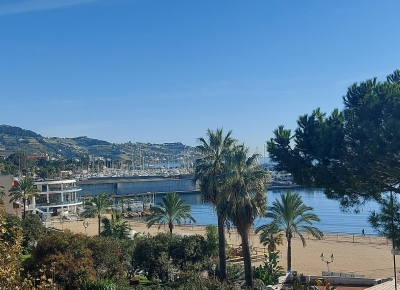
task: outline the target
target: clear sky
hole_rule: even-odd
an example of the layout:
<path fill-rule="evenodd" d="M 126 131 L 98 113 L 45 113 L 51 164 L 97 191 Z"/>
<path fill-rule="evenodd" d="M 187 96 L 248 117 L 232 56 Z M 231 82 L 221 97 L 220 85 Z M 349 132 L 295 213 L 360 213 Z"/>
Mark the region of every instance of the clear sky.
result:
<path fill-rule="evenodd" d="M 1 0 L 0 5 L 0 77 L 1 123 L 35 131 L 43 136 L 64 137 L 87 136 L 117 143 L 132 141 L 153 143 L 178 142 L 194 146 L 198 137 L 205 136 L 207 128 L 233 130 L 233 136 L 250 147 L 252 152 L 263 153 L 265 141 L 273 136 L 273 130 L 282 125 L 295 130 L 298 116 L 311 112 L 318 107 L 329 113 L 335 108 L 343 109 L 342 97 L 352 83 L 375 77 L 383 81 L 387 75 L 400 68 L 400 52 L 399 21 L 400 1 L 272 1 L 230 1 L 74 0 Z"/>

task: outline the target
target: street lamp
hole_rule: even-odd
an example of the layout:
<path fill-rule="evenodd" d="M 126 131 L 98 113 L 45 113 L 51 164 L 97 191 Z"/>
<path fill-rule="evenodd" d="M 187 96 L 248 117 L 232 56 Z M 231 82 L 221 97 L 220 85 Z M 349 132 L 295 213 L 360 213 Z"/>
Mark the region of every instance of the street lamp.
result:
<path fill-rule="evenodd" d="M 89 224 L 86 220 L 86 223 L 84 220 L 83 225 L 85 229 L 85 236 L 87 234 L 86 231 L 87 228 Z"/>
<path fill-rule="evenodd" d="M 216 265 L 215 262 L 212 266 L 213 274 L 214 279 L 215 279 L 215 275 Z"/>
<path fill-rule="evenodd" d="M 334 260 L 334 254 L 331 254 L 330 259 L 330 261 L 324 259 L 324 255 L 323 252 L 320 256 L 322 261 L 325 262 L 326 262 L 327 266 L 328 273 L 329 271 L 329 263 L 332 263 Z"/>
<path fill-rule="evenodd" d="M 62 231 L 64 231 L 63 226 L 64 220 L 62 215 L 60 218 L 60 222 L 62 227 Z"/>

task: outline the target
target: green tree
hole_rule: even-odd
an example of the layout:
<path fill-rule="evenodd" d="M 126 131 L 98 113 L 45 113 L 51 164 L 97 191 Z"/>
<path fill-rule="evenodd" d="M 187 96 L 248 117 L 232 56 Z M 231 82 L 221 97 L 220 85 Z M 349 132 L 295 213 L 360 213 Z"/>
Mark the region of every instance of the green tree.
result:
<path fill-rule="evenodd" d="M 30 199 L 34 197 L 39 197 L 39 193 L 35 185 L 34 184 L 34 180 L 31 178 L 26 177 L 22 177 L 18 180 L 17 184 L 12 187 L 9 191 L 10 201 L 13 202 L 21 201 L 22 199 L 23 205 L 23 217 L 25 220 L 26 214 L 26 202 Z"/>
<path fill-rule="evenodd" d="M 111 279 L 116 281 L 121 279 L 125 276 L 124 269 L 124 263 L 127 258 L 125 257 L 122 249 L 118 239 L 106 238 L 104 237 L 94 236 L 87 239 L 87 246 L 92 252 L 93 266 L 96 272 L 96 277 L 103 279 Z M 123 246 L 129 247 L 129 245 L 125 245 Z"/>
<path fill-rule="evenodd" d="M 265 255 L 265 260 L 264 265 L 259 265 L 258 267 L 254 267 L 253 272 L 253 278 L 262 280 L 265 285 L 273 285 L 278 283 L 279 277 L 284 275 L 285 273 L 282 266 L 278 265 L 278 253 L 274 252 L 269 252 L 268 255 L 269 256 Z"/>
<path fill-rule="evenodd" d="M 303 233 L 309 233 L 318 239 L 322 239 L 323 233 L 317 228 L 312 226 L 313 222 L 319 222 L 320 220 L 316 214 L 312 213 L 313 208 L 304 204 L 299 194 L 288 191 L 285 193 L 281 193 L 280 200 L 277 199 L 273 202 L 271 207 L 267 210 L 266 217 L 272 219 L 271 223 L 261 226 L 256 229 L 256 233 L 261 232 L 260 239 L 261 244 L 262 243 L 266 242 L 261 238 L 267 236 L 269 232 L 274 231 L 278 228 L 285 233 L 287 244 L 287 270 L 291 270 L 291 265 L 292 251 L 291 242 L 294 234 L 298 235 L 302 241 L 303 247 L 307 245 Z"/>
<path fill-rule="evenodd" d="M 298 127 L 293 134 L 282 126 L 274 131 L 274 137 L 267 143 L 269 156 L 277 165 L 277 169 L 292 173 L 293 178 L 296 183 L 305 186 L 311 186 L 323 188 L 328 198 L 339 200 L 343 209 L 355 207 L 356 209 L 367 200 L 374 199 L 379 201 L 382 193 L 389 192 L 400 193 L 400 162 L 398 146 L 400 142 L 400 71 L 396 70 L 393 74 L 389 75 L 385 82 L 378 82 L 376 78 L 353 84 L 348 89 L 344 98 L 344 109 L 340 111 L 336 109 L 328 116 L 317 109 L 310 115 L 300 116 L 297 122 Z"/>
<path fill-rule="evenodd" d="M 219 246 L 219 259 L 220 263 L 219 267 L 220 279 L 222 281 L 226 280 L 227 275 L 226 256 L 226 249 L 225 228 L 227 200 L 224 196 L 223 191 L 226 181 L 223 177 L 222 173 L 226 170 L 226 162 L 236 142 L 236 140 L 231 137 L 232 131 L 229 131 L 224 137 L 223 129 L 218 129 L 214 132 L 208 128 L 207 133 L 207 141 L 204 137 L 198 138 L 199 145 L 195 148 L 203 156 L 195 161 L 195 171 L 193 181 L 195 183 L 199 183 L 202 196 L 205 202 L 212 204 L 217 214 Z"/>
<path fill-rule="evenodd" d="M 196 221 L 191 214 L 191 210 L 190 206 L 185 204 L 178 194 L 174 192 L 168 193 L 162 198 L 163 202 L 158 204 L 159 207 L 153 207 L 150 209 L 150 213 L 146 218 L 148 229 L 152 226 L 157 223 L 159 224 L 159 228 L 163 225 L 167 224 L 171 235 L 175 224 L 181 225 L 183 220 L 187 219 L 195 223 Z"/>
<path fill-rule="evenodd" d="M 111 211 L 111 218 L 105 217 L 102 218 L 103 229 L 100 235 L 104 237 L 110 237 L 114 238 L 123 239 L 129 238 L 129 232 L 131 228 L 128 222 L 124 220 L 122 214 L 119 213 L 115 211 Z"/>
<path fill-rule="evenodd" d="M 195 270 L 197 265 L 202 263 L 207 260 L 210 256 L 210 252 L 208 251 L 206 239 L 200 235 L 186 235 L 176 239 L 171 243 L 170 251 L 170 255 L 173 260 L 175 266 L 179 269 L 183 271 L 191 270 Z"/>
<path fill-rule="evenodd" d="M 227 163 L 228 167 L 226 173 L 228 182 L 227 183 L 228 187 L 226 191 L 229 192 L 227 199 L 226 215 L 236 228 L 241 238 L 244 263 L 246 286 L 253 287 L 253 279 L 250 248 L 249 242 L 250 232 L 256 218 L 264 217 L 267 205 L 267 200 L 265 192 L 265 185 L 269 179 L 269 173 L 262 169 L 258 162 L 259 154 L 254 154 L 248 157 L 249 149 L 243 145 L 237 145 L 234 149 Z"/>
<path fill-rule="evenodd" d="M 102 234 L 101 233 L 101 221 L 102 215 L 109 212 L 110 208 L 113 204 L 113 196 L 110 194 L 103 192 L 98 195 L 91 198 L 85 205 L 85 211 L 83 212 L 83 216 L 86 217 L 97 217 L 98 221 L 98 235 Z"/>
<path fill-rule="evenodd" d="M 170 252 L 170 248 L 174 240 L 181 239 L 178 236 L 164 233 L 160 233 L 152 237 L 144 238 L 139 239 L 132 255 L 131 265 L 133 269 L 142 270 L 147 273 L 147 278 L 151 280 L 157 275 L 161 280 L 166 281 L 168 277 L 168 269 L 171 265 L 168 264 L 171 256 Z"/>
<path fill-rule="evenodd" d="M 24 263 L 24 268 L 36 277 L 40 276 L 44 274 L 48 277 L 53 277 L 57 283 L 65 285 L 65 289 L 78 289 L 87 281 L 94 280 L 96 276 L 96 272 L 94 268 L 93 253 L 87 245 L 89 237 L 79 234 L 74 234 L 67 230 L 64 232 L 50 232 L 43 237 L 38 243 L 31 255 Z M 43 274 L 36 265 L 44 265 L 46 270 Z"/>
<path fill-rule="evenodd" d="M 397 248 L 400 247 L 400 204 L 396 197 L 391 192 L 389 196 L 385 196 L 380 202 L 380 212 L 374 210 L 369 214 L 368 220 L 372 227 L 377 231 L 379 235 L 391 240 L 393 244 L 393 248 Z"/>
<path fill-rule="evenodd" d="M 45 228 L 43 224 L 38 215 L 27 215 L 25 219 L 22 220 L 23 242 L 23 246 L 25 250 L 29 250 L 29 249 L 34 247 L 34 246 L 43 236 L 45 232 Z"/>
<path fill-rule="evenodd" d="M 283 245 L 283 234 L 278 226 L 276 226 L 268 229 L 268 231 L 262 231 L 260 235 L 260 240 L 262 240 L 264 246 L 267 246 L 269 252 L 274 252 L 277 250 L 277 246 L 279 245 Z"/>
<path fill-rule="evenodd" d="M 19 257 L 22 252 L 22 232 L 21 227 L 8 224 L 7 221 L 6 214 L 2 206 L 0 206 L 0 279 L 0 289 L 31 289 L 31 285 L 27 280 L 22 278 L 20 271 L 21 267 Z"/>
<path fill-rule="evenodd" d="M 206 228 L 206 239 L 208 252 L 210 253 L 210 257 L 213 259 L 218 257 L 218 232 L 217 228 L 213 225 L 208 225 Z"/>

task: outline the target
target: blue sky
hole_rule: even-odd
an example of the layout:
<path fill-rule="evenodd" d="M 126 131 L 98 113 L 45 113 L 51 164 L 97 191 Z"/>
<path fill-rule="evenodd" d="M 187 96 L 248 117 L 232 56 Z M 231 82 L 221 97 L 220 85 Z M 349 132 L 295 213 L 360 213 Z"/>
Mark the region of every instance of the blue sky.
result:
<path fill-rule="evenodd" d="M 263 153 L 265 141 L 273 136 L 273 130 L 282 125 L 295 130 L 298 116 L 311 112 L 318 107 L 329 113 L 335 108 L 342 108 L 342 97 L 352 83 L 375 77 L 382 80 L 396 69 L 400 69 L 400 40 L 398 36 L 400 1 L 218 1 L 86 0 L 32 0 L 26 1 L 4 0 L 0 2 L 0 73 L 1 123 L 32 130 L 44 136 L 70 137 L 87 136 L 117 143 L 132 141 L 154 143 L 179 142 L 195 147 L 197 137 L 205 136 L 206 130 L 222 127 L 226 130 L 233 130 L 233 136 L 256 152 Z"/>

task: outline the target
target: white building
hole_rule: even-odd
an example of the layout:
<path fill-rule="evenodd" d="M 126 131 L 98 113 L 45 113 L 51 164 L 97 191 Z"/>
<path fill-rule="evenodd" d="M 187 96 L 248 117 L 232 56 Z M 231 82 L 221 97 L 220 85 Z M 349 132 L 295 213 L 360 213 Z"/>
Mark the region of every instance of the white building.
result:
<path fill-rule="evenodd" d="M 76 185 L 76 179 L 67 179 L 65 180 L 54 180 L 38 181 L 34 183 L 39 191 L 40 196 L 32 199 L 29 209 L 41 213 L 46 213 L 50 214 L 54 216 L 59 215 L 63 216 L 72 214 L 76 214 L 78 207 L 82 205 L 83 202 L 78 199 L 78 193 L 82 189 Z"/>

